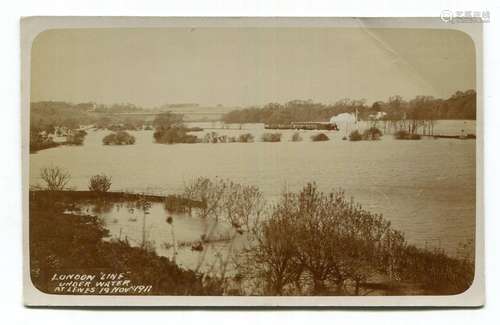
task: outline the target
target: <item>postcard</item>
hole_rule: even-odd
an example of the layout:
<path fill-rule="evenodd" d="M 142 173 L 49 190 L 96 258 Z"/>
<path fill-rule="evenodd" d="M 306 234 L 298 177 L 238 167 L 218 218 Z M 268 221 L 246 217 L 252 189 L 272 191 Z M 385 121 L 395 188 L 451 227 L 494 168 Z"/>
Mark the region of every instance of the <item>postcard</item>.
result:
<path fill-rule="evenodd" d="M 444 15 L 433 18 L 276 18 L 28 17 L 21 20 L 23 165 L 24 301 L 29 306 L 250 306 L 258 307 L 477 306 L 484 305 L 483 196 L 483 157 L 482 18 L 467 20 Z"/>

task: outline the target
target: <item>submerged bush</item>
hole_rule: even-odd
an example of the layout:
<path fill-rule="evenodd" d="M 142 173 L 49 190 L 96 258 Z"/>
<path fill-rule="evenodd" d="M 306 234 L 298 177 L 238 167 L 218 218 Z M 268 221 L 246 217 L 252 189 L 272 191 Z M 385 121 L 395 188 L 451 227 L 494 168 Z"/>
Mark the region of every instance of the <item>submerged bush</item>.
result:
<path fill-rule="evenodd" d="M 262 141 L 265 142 L 280 142 L 282 134 L 280 133 L 265 133 L 263 134 L 262 135 Z"/>
<path fill-rule="evenodd" d="M 155 140 L 155 142 L 164 144 L 187 143 L 194 143 L 198 142 L 198 138 L 196 136 L 188 134 L 186 128 L 182 127 L 176 127 L 164 128 L 160 128 L 155 131 L 153 135 Z"/>
<path fill-rule="evenodd" d="M 203 128 L 199 127 L 190 127 L 185 129 L 187 130 L 185 131 L 192 132 L 199 132 L 203 131 Z"/>
<path fill-rule="evenodd" d="M 311 139 L 313 142 L 324 141 L 328 141 L 329 139 L 329 138 L 326 134 L 322 133 L 318 133 L 320 134 L 313 135 L 312 134 Z"/>
<path fill-rule="evenodd" d="M 84 141 L 84 139 L 87 134 L 88 133 L 84 130 L 77 130 L 79 131 L 75 131 L 66 136 L 66 144 L 73 145 L 82 145 Z"/>
<path fill-rule="evenodd" d="M 375 127 L 371 127 L 362 133 L 361 133 L 357 130 L 352 131 L 349 135 L 349 140 L 351 141 L 372 140 L 379 140 L 382 135 L 382 131 L 379 129 Z"/>
<path fill-rule="evenodd" d="M 382 135 L 382 131 L 379 129 L 375 127 L 371 127 L 363 132 L 363 140 L 379 140 Z"/>
<path fill-rule="evenodd" d="M 352 141 L 361 141 L 363 138 L 361 134 L 358 130 L 356 130 L 352 131 L 349 135 L 349 140 Z"/>
<path fill-rule="evenodd" d="M 135 137 L 129 134 L 128 132 L 124 131 L 119 131 L 115 133 L 112 133 L 104 137 L 102 141 L 104 145 L 131 145 L 135 143 Z"/>
<path fill-rule="evenodd" d="M 215 132 L 209 132 L 204 135 L 203 140 L 204 143 L 216 143 L 220 142 L 219 139 L 219 134 Z"/>
<path fill-rule="evenodd" d="M 292 136 L 291 141 L 294 142 L 298 142 L 302 141 L 302 138 L 299 132 L 295 132 Z"/>
<path fill-rule="evenodd" d="M 402 140 L 420 140 L 421 138 L 422 137 L 418 134 L 411 134 L 405 130 L 398 130 L 394 135 L 395 139 Z"/>
<path fill-rule="evenodd" d="M 239 135 L 238 140 L 238 142 L 243 143 L 247 143 L 254 142 L 254 137 L 253 135 L 249 133 L 247 133 Z"/>
<path fill-rule="evenodd" d="M 400 130 L 394 133 L 394 135 L 395 139 L 402 140 L 407 139 L 409 134 L 407 131 L 403 130 Z"/>

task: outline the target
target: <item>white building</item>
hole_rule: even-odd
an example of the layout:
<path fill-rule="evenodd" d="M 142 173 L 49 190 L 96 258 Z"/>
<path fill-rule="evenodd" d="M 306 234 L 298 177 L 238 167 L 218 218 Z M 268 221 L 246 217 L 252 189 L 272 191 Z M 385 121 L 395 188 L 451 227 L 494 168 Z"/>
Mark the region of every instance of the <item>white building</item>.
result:
<path fill-rule="evenodd" d="M 354 113 L 342 113 L 332 117 L 331 116 L 330 123 L 335 123 L 338 127 L 340 131 L 344 132 L 345 136 L 347 136 L 350 132 L 358 128 L 357 121 L 357 115 Z"/>

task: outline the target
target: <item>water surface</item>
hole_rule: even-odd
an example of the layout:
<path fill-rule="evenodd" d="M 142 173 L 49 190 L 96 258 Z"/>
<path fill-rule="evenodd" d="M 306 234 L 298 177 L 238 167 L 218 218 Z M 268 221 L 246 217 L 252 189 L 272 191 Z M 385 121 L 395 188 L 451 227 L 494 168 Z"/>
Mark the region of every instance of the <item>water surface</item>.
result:
<path fill-rule="evenodd" d="M 136 138 L 136 144 L 131 146 L 104 146 L 101 141 L 108 131 L 89 131 L 83 146 L 63 146 L 42 151 L 30 155 L 30 184 L 40 183 L 39 170 L 43 167 L 53 165 L 67 169 L 72 176 L 69 186 L 78 189 L 87 189 L 89 177 L 95 174 L 104 173 L 113 177 L 111 190 L 168 194 L 180 193 L 186 183 L 197 177 L 223 177 L 242 183 L 258 186 L 269 200 L 276 200 L 284 188 L 295 192 L 313 180 L 323 191 L 340 188 L 370 211 L 383 214 L 398 229 L 403 231 L 410 242 L 423 247 L 441 247 L 453 255 L 460 243 L 473 238 L 475 226 L 475 164 L 476 140 L 436 139 L 425 138 L 419 141 L 400 141 L 387 134 L 379 141 L 343 142 L 343 132 L 326 132 L 331 140 L 324 142 L 310 142 L 310 136 L 318 131 L 300 131 L 304 141 L 291 143 L 292 130 L 281 131 L 284 140 L 279 143 L 265 143 L 258 140 L 265 131 L 262 125 L 232 125 L 233 129 L 217 129 L 198 132 L 200 136 L 210 131 L 232 135 L 250 132 L 258 139 L 255 143 L 197 144 L 162 145 L 153 143 L 152 131 L 131 132 Z M 117 212 L 106 214 L 107 222 L 115 236 L 126 235 L 134 240 L 140 240 L 140 219 L 132 223 L 127 215 Z M 157 223 L 150 223 L 149 238 L 159 245 L 168 240 L 170 230 L 165 222 L 165 213 L 160 206 L 156 206 L 150 219 Z M 180 215 L 176 231 L 180 237 L 198 238 L 206 224 L 202 221 Z M 459 134 L 463 128 L 466 133 L 475 133 L 475 121 L 437 121 L 435 134 Z M 203 123 L 202 127 L 221 127 L 216 123 Z M 159 249 L 165 256 L 171 253 Z"/>

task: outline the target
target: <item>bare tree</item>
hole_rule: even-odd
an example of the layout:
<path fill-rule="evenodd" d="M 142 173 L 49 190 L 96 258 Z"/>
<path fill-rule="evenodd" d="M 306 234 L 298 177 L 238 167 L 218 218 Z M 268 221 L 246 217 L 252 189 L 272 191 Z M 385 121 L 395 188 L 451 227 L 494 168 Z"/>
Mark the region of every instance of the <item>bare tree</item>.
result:
<path fill-rule="evenodd" d="M 146 248 L 147 241 L 146 234 L 146 216 L 150 214 L 150 210 L 152 205 L 150 201 L 148 200 L 144 194 L 141 194 L 136 204 L 137 207 L 142 210 L 143 214 L 142 229 L 142 233 L 141 248 Z"/>
<path fill-rule="evenodd" d="M 334 291 L 339 295 L 351 289 L 350 294 L 361 294 L 361 286 L 381 269 L 385 248 L 384 243 L 391 225 L 380 216 L 369 213 L 353 202 L 346 199 L 342 190 L 325 194 L 317 189 L 316 183 L 306 185 L 300 193 L 285 193 L 272 211 L 268 218 L 264 218 L 254 230 L 254 246 L 249 249 L 247 253 L 254 266 L 254 270 L 265 279 L 269 291 L 274 294 L 283 294 L 283 288 L 294 282 L 297 289 L 308 288 L 312 294 L 328 294 Z"/>
<path fill-rule="evenodd" d="M 286 286 L 295 283 L 301 274 L 301 269 L 296 260 L 297 252 L 297 247 L 294 237 L 296 233 L 296 222 L 294 219 L 295 215 L 293 212 L 294 206 L 290 204 L 290 201 L 283 198 L 273 209 L 271 217 L 263 220 L 256 225 L 252 230 L 252 239 L 256 242 L 243 252 L 244 262 L 241 266 L 244 272 L 252 274 L 252 277 L 263 279 L 265 283 L 265 294 L 282 295 Z"/>
<path fill-rule="evenodd" d="M 233 249 L 234 243 L 237 237 L 245 233 L 250 231 L 250 225 L 251 221 L 257 222 L 264 207 L 265 203 L 261 192 L 257 187 L 238 184 L 230 181 L 222 181 L 223 195 L 222 194 L 221 205 L 222 209 L 219 212 L 221 216 L 221 220 L 229 224 L 231 228 L 232 232 L 229 243 L 227 247 L 226 258 L 222 259 L 221 268 L 221 273 L 224 277 L 229 264 L 233 258 Z"/>
<path fill-rule="evenodd" d="M 217 222 L 218 220 L 218 213 L 221 206 L 220 204 L 224 191 L 225 182 L 219 179 L 213 181 L 207 178 L 199 177 L 192 182 L 187 186 L 186 186 L 184 191 L 186 198 L 193 199 L 201 202 L 202 206 L 199 210 L 199 216 L 203 218 L 214 217 Z"/>
<path fill-rule="evenodd" d="M 57 191 L 64 190 L 71 178 L 70 174 L 65 170 L 59 167 L 50 166 L 52 167 L 45 167 L 41 169 L 40 176 L 42 180 L 46 183 L 46 188 L 51 191 Z"/>
<path fill-rule="evenodd" d="M 218 224 L 225 223 L 229 225 L 231 233 L 228 238 L 228 244 L 220 248 L 218 254 L 219 262 L 218 276 L 223 282 L 230 263 L 234 259 L 233 248 L 236 238 L 251 230 L 251 221 L 258 220 L 261 213 L 265 206 L 265 202 L 262 194 L 257 187 L 243 185 L 219 178 L 212 180 L 205 178 L 198 178 L 185 187 L 184 194 L 186 198 L 197 200 L 202 202 L 202 206 L 199 210 L 198 215 L 203 218 L 211 217 L 215 221 L 210 228 L 206 230 L 204 236 L 209 242 Z M 197 268 L 199 268 L 203 262 L 203 255 Z"/>

